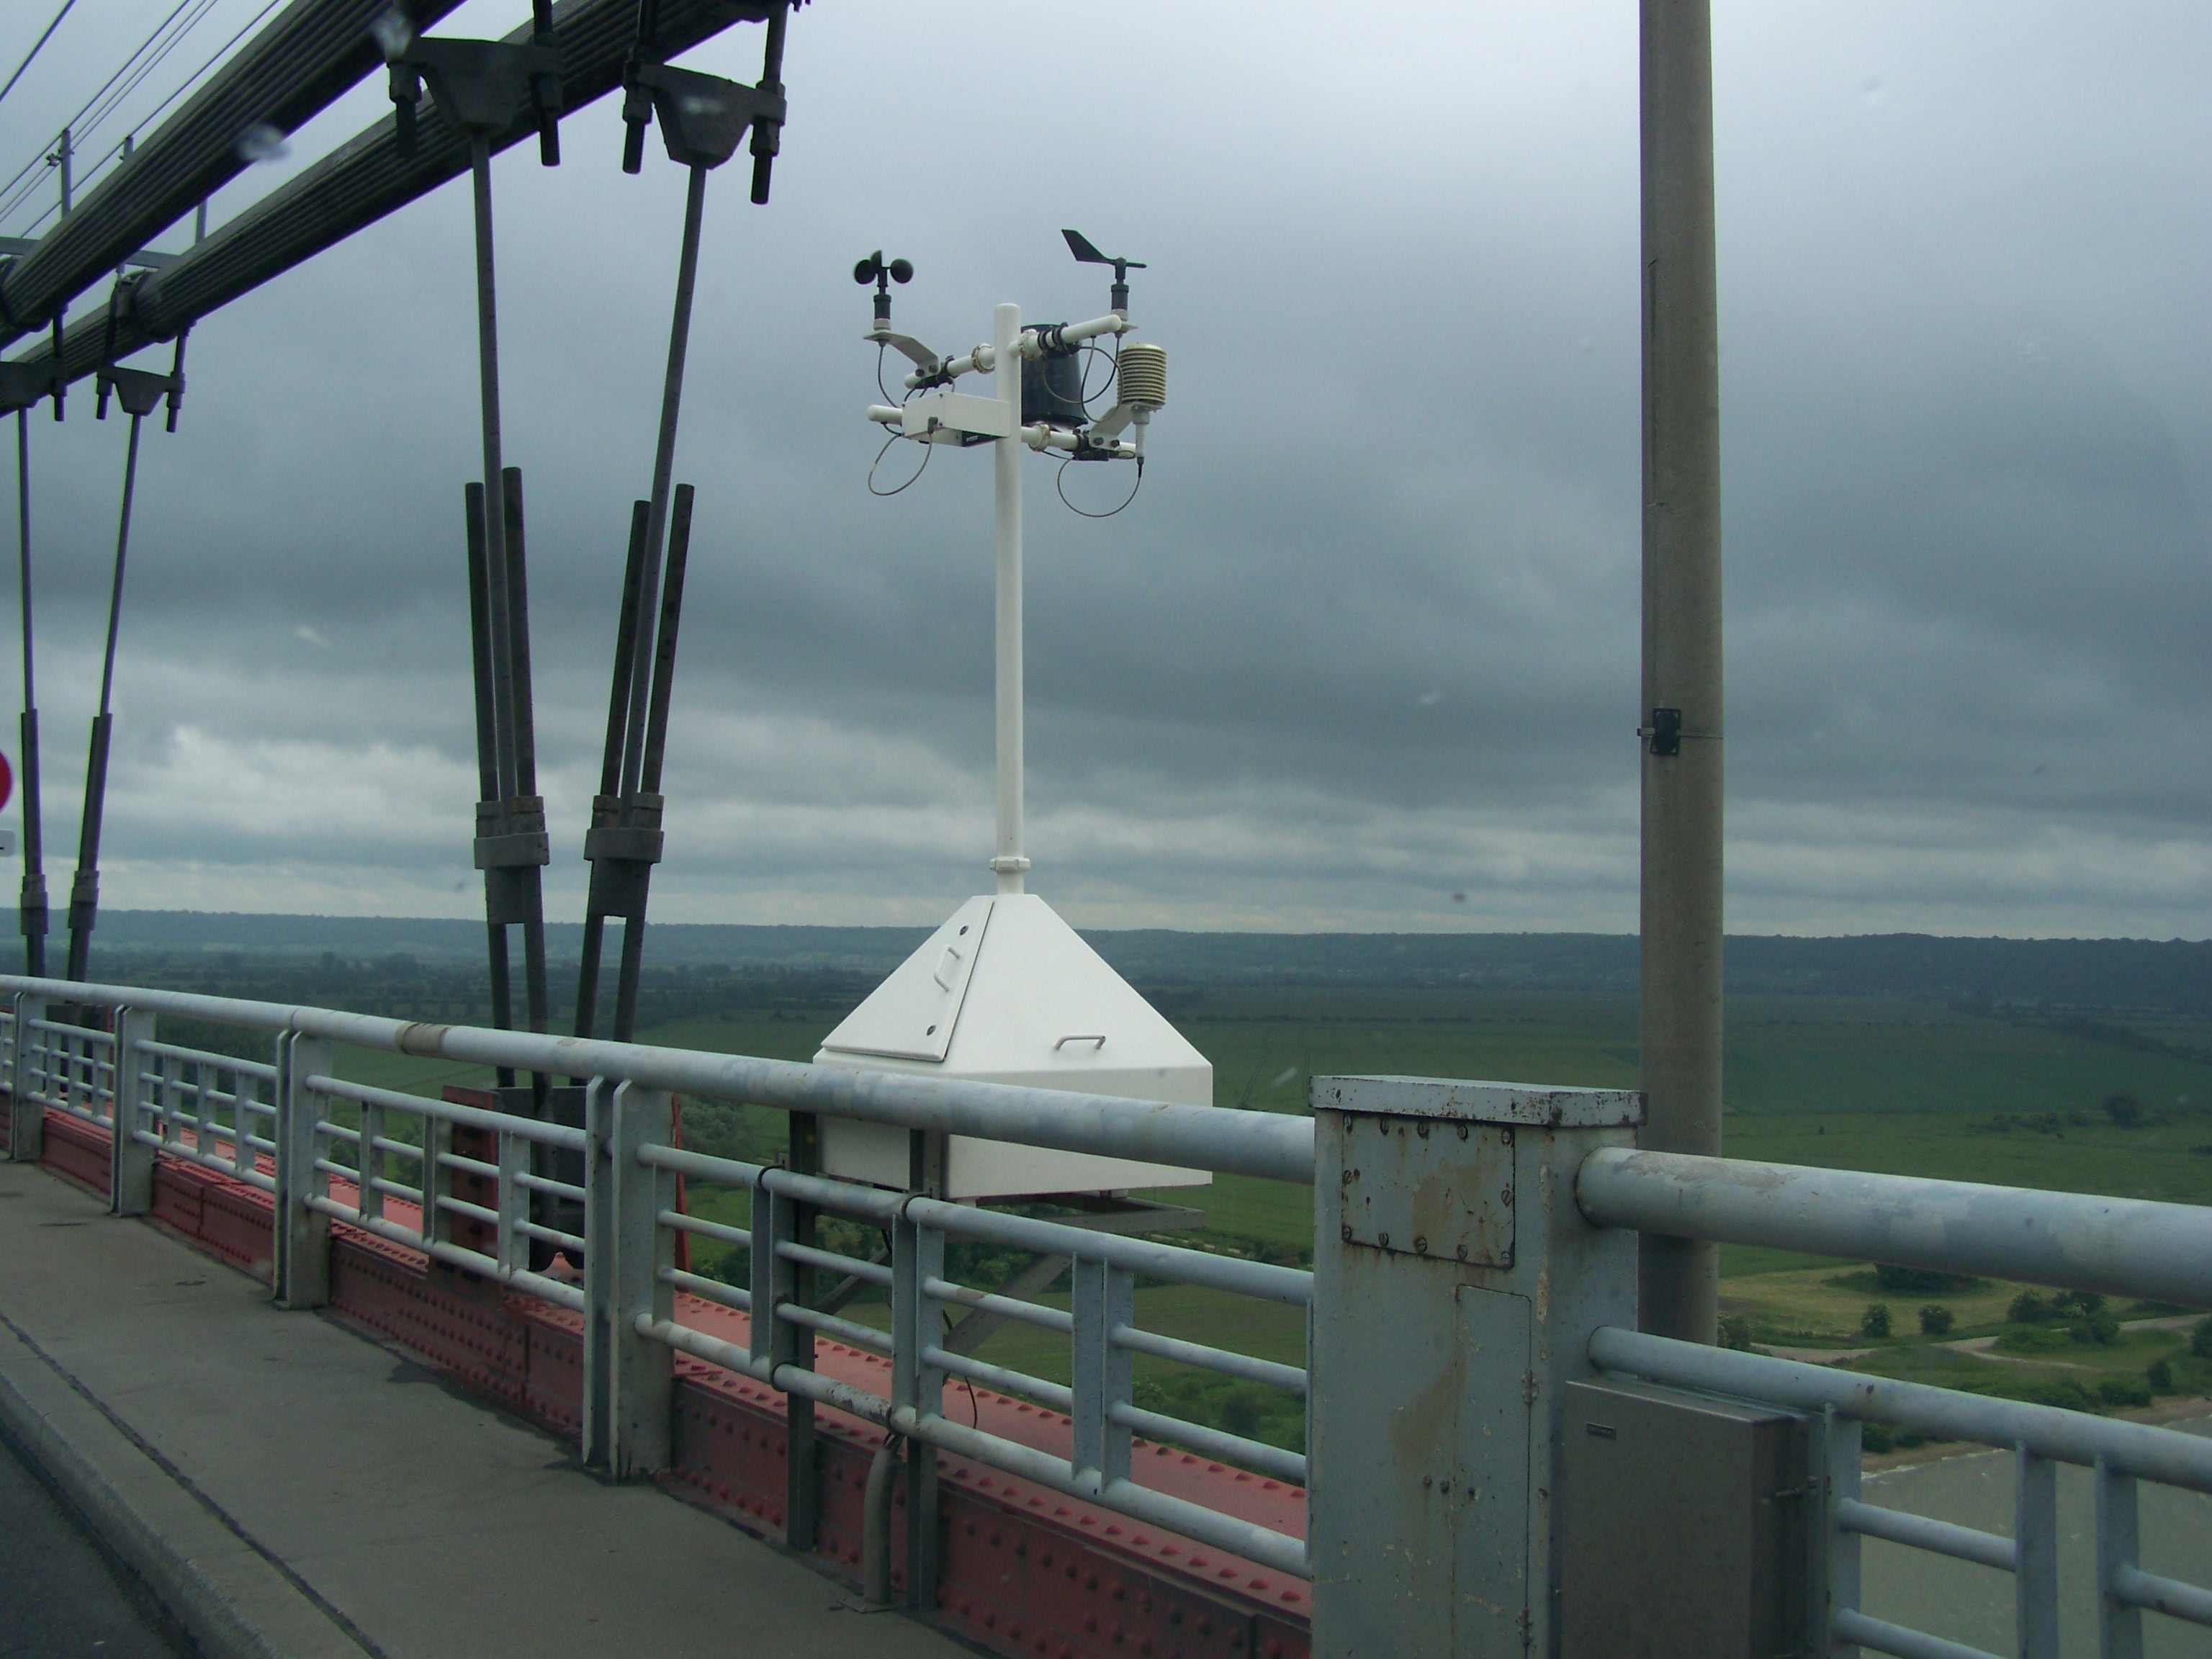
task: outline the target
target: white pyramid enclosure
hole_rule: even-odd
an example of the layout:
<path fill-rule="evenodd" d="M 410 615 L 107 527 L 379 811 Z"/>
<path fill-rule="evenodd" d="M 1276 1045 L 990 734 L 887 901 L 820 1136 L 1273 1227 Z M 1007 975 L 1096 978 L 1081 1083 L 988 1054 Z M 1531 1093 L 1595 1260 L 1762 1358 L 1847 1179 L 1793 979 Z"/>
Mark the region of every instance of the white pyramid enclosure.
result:
<path fill-rule="evenodd" d="M 1210 1106 L 1213 1103 L 1212 1065 L 1039 897 L 1027 893 L 972 898 L 823 1040 L 816 1063 Z M 947 1146 L 947 1196 L 975 1198 L 1208 1184 L 1211 1172 L 954 1137 Z M 893 1127 L 826 1119 L 822 1121 L 822 1167 L 831 1176 L 904 1189 L 909 1176 L 908 1133 Z"/>

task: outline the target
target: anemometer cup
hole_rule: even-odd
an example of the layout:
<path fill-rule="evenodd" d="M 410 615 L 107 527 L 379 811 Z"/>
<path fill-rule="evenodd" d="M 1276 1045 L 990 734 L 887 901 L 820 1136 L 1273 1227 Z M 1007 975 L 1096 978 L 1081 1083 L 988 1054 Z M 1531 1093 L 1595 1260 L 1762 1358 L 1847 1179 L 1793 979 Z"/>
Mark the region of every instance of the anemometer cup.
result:
<path fill-rule="evenodd" d="M 872 282 L 876 284 L 873 308 L 874 330 L 887 332 L 890 319 L 891 298 L 889 287 L 892 281 L 902 285 L 910 282 L 914 274 L 913 264 L 903 258 L 885 261 L 879 249 L 856 263 L 853 273 L 854 283 L 864 286 Z"/>

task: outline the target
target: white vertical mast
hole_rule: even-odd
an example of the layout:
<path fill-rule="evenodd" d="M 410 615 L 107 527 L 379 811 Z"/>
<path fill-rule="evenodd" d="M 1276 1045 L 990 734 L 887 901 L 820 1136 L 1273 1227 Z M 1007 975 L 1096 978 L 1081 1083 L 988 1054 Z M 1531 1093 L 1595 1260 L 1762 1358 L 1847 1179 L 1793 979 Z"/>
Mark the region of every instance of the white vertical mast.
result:
<path fill-rule="evenodd" d="M 995 308 L 994 350 L 994 395 L 1008 405 L 1011 432 L 994 444 L 996 561 L 995 666 L 997 828 L 996 854 L 991 861 L 1000 894 L 1023 893 L 1029 861 L 1024 853 L 1024 662 L 1021 392 L 1020 308 L 1007 302 Z"/>

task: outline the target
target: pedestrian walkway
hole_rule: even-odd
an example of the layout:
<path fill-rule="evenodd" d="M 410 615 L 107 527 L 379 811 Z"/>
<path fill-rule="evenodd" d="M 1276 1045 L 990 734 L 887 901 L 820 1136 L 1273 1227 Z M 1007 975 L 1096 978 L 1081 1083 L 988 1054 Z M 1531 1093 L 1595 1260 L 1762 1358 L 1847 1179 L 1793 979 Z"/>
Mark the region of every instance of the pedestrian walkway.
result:
<path fill-rule="evenodd" d="M 404 1659 L 655 1656 L 659 1659 L 774 1653 L 782 1659 L 870 1653 L 871 1659 L 951 1659 L 965 1648 L 899 1615 L 858 1613 L 838 1588 L 795 1559 L 648 1485 L 613 1486 L 580 1468 L 572 1446 L 447 1388 L 434 1374 L 324 1316 L 272 1310 L 262 1285 L 137 1221 L 110 1218 L 99 1200 L 34 1166 L 0 1164 L 0 1421 L 86 1510 L 206 1652 Z"/>

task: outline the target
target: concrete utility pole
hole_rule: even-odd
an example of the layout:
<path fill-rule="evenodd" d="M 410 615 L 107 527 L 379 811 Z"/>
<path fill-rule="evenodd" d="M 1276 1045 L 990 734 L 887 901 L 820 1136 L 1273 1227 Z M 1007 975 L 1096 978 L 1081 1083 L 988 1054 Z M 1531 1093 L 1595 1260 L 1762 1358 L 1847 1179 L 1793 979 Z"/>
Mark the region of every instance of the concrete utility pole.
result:
<path fill-rule="evenodd" d="M 1721 515 L 1710 0 L 1643 0 L 1641 10 L 1642 185 L 1644 316 L 1643 710 L 1640 1026 L 1641 1073 L 1650 1112 L 1640 1145 L 1674 1152 L 1718 1154 L 1722 1146 L 1723 986 L 1723 705 Z M 1717 1246 L 1645 1236 L 1640 1260 L 1640 1322 L 1647 1332 L 1710 1343 L 1717 1335 Z"/>

